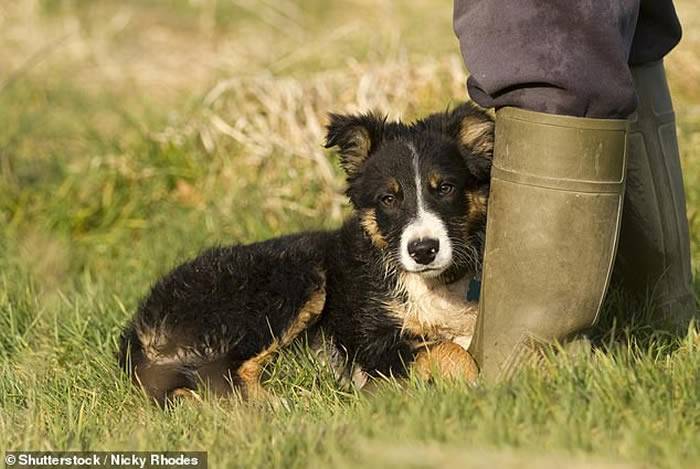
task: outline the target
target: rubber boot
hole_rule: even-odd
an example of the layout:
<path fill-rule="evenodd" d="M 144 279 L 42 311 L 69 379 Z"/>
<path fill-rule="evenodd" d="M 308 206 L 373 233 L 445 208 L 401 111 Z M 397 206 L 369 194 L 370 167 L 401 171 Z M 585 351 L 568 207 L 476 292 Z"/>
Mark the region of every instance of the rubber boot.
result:
<path fill-rule="evenodd" d="M 697 312 L 692 283 L 689 231 L 673 108 L 662 61 L 631 68 L 639 101 L 637 112 L 632 116 L 629 136 L 627 184 L 615 277 L 620 283 L 628 297 L 651 302 L 656 319 L 669 322 L 673 326 L 684 328 Z"/>
<path fill-rule="evenodd" d="M 610 279 L 619 231 L 624 191 L 627 120 L 588 119 L 539 113 L 513 108 L 503 108 L 497 112 L 495 146 L 488 210 L 479 320 L 470 351 L 478 363 L 482 378 L 491 381 L 508 377 L 543 344 L 564 343 L 595 323 Z"/>

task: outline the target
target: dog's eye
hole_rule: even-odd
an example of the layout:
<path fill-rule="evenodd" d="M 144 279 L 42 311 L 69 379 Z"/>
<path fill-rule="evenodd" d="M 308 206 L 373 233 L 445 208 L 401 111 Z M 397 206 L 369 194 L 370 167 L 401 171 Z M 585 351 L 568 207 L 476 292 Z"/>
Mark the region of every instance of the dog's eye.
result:
<path fill-rule="evenodd" d="M 387 206 L 391 206 L 395 203 L 396 199 L 395 195 L 390 194 L 386 194 L 386 195 L 381 196 L 380 201 L 383 205 Z"/>
<path fill-rule="evenodd" d="M 453 184 L 442 182 L 438 187 L 438 194 L 441 196 L 445 196 L 450 194 L 454 191 L 455 187 Z"/>

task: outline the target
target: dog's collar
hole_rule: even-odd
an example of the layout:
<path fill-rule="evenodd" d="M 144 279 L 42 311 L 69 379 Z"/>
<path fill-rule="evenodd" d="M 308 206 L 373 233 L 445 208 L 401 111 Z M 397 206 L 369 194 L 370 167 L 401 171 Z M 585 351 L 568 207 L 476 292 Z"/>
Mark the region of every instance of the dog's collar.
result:
<path fill-rule="evenodd" d="M 472 277 L 469 281 L 468 286 L 465 295 L 467 301 L 473 301 L 478 302 L 480 297 L 481 283 L 481 279 L 479 275 Z"/>
<path fill-rule="evenodd" d="M 475 273 L 471 273 L 457 278 L 449 282 L 446 282 L 445 285 L 452 285 L 458 282 L 466 280 L 466 289 L 464 292 L 464 296 L 467 301 L 474 302 L 478 302 L 480 297 L 481 283 L 481 272 L 477 272 Z"/>

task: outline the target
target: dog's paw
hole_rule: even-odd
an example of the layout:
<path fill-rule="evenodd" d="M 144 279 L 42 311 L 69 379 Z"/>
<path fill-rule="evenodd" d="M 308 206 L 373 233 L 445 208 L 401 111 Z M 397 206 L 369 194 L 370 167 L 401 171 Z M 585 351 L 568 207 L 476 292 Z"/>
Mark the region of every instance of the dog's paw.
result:
<path fill-rule="evenodd" d="M 188 400 L 196 402 L 201 402 L 203 401 L 200 395 L 195 391 L 191 389 L 187 388 L 177 388 L 170 393 L 170 398 L 172 401 L 181 400 Z"/>
<path fill-rule="evenodd" d="M 450 380 L 454 380 L 465 381 L 469 383 L 474 383 L 478 376 L 478 367 L 475 361 L 469 353 L 461 346 L 451 341 L 445 341 L 423 347 L 417 354 L 413 366 L 413 371 L 418 377 L 423 379 L 440 378 Z"/>

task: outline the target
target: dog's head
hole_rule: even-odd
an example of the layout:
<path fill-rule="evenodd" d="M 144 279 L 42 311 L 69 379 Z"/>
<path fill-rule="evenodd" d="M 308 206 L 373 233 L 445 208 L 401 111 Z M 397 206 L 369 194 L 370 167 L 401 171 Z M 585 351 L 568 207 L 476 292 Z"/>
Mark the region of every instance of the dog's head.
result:
<path fill-rule="evenodd" d="M 356 211 L 361 224 L 375 248 L 383 251 L 391 268 L 428 277 L 444 276 L 455 279 L 467 272 L 478 271 L 483 239 L 494 136 L 494 122 L 487 113 L 471 104 L 463 104 L 454 110 L 433 115 L 412 124 L 390 122 L 375 114 L 353 115 L 331 115 L 326 142 L 327 147 L 337 146 L 348 183 L 347 193 Z"/>

